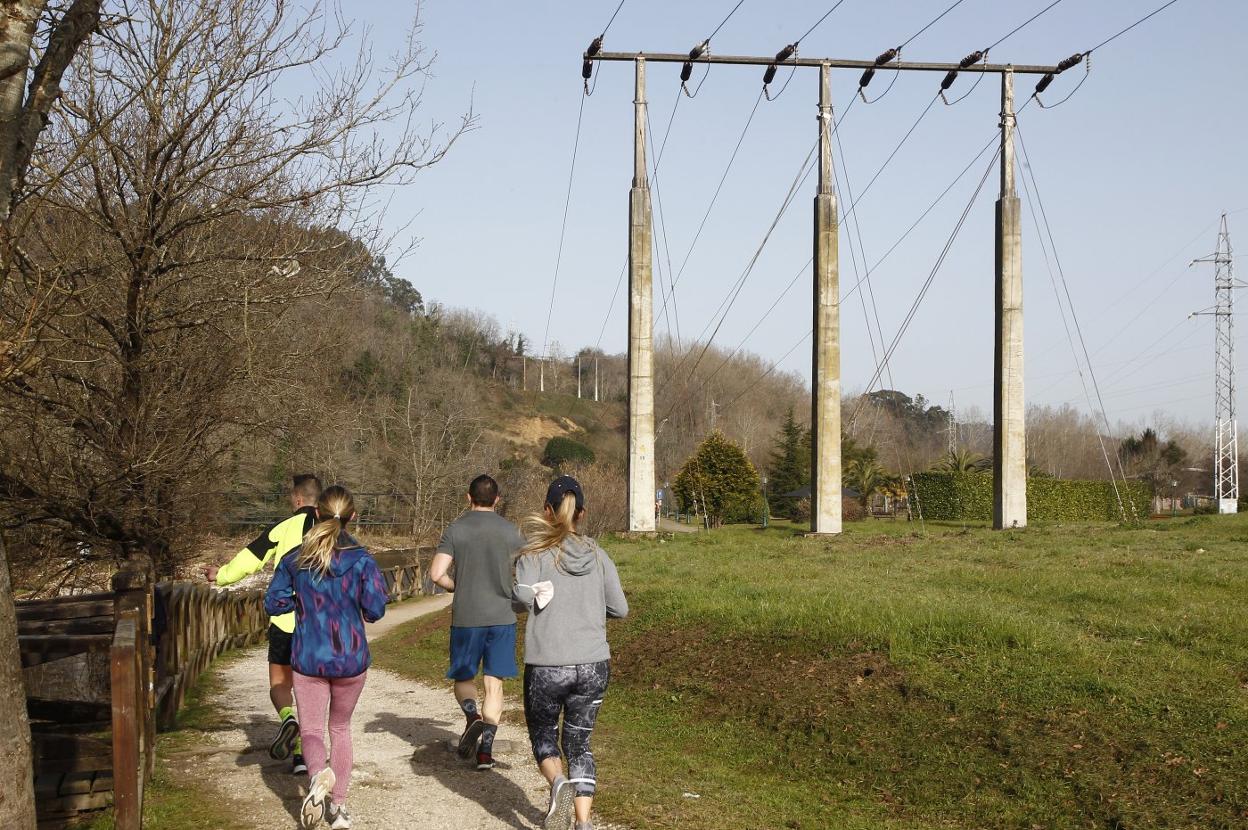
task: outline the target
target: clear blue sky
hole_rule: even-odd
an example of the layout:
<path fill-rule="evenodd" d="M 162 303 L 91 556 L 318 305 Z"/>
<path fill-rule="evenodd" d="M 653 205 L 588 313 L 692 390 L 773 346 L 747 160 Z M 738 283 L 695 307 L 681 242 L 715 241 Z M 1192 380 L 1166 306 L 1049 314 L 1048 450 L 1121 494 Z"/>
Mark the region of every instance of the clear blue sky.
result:
<path fill-rule="evenodd" d="M 1158 409 L 1196 424 L 1210 421 L 1213 403 L 1212 318 L 1186 316 L 1213 303 L 1212 270 L 1187 263 L 1213 250 L 1219 212 L 1248 208 L 1248 162 L 1245 158 L 1248 4 L 1223 0 L 1184 0 L 1093 55 L 1091 76 L 1069 103 L 1048 111 L 1031 104 L 1018 118 L 1111 419 L 1144 422 Z M 483 310 L 542 344 L 581 90 L 580 53 L 605 24 L 617 2 L 462 2 L 426 0 L 423 41 L 439 55 L 422 117 L 451 121 L 472 102 L 481 124 L 445 161 L 395 196 L 389 222 L 409 222 L 421 245 L 396 269 L 434 302 Z M 760 242 L 816 134 L 817 71 L 804 70 L 776 102 L 763 102 L 665 317 L 656 298 L 659 333 L 678 324 L 685 339 L 700 333 Z M 551 338 L 567 351 L 596 342 L 625 257 L 631 164 L 632 66 L 602 65 L 595 94 L 587 101 Z M 893 360 L 894 386 L 944 403 L 953 389 L 958 405 L 991 408 L 994 171 Z M 938 103 L 855 210 L 867 259 L 874 263 L 992 136 L 998 122 L 999 84 L 990 77 L 954 108 Z M 681 101 L 658 176 L 672 264 L 678 268 L 760 89 L 762 69 L 715 66 L 697 99 Z M 1028 402 L 1085 404 L 1025 198 L 1024 265 Z M 1161 0 L 1066 0 L 992 52 L 997 62 L 1050 63 L 1094 45 L 1161 4 Z M 908 72 L 879 104 L 856 103 L 840 127 L 845 156 L 836 160 L 859 193 L 936 91 L 941 76 Z M 848 0 L 801 45 L 801 55 L 869 58 L 912 35 L 951 0 Z M 871 278 L 885 336 L 890 342 L 987 163 L 987 155 Z M 716 339 L 735 347 L 810 257 L 812 176 L 774 234 Z M 606 38 L 609 51 L 686 51 L 710 32 L 736 0 L 627 0 Z M 906 59 L 950 61 L 991 43 L 1047 4 L 1045 0 L 968 0 L 906 49 Z M 747 1 L 711 43 L 720 54 L 771 54 L 801 34 L 832 5 L 831 0 Z M 745 347 L 771 360 L 782 356 L 810 326 L 809 268 Z M 863 388 L 875 369 L 858 295 L 843 303 L 843 370 L 847 392 Z M 649 97 L 655 140 L 660 141 L 679 88 L 677 65 L 651 65 Z M 414 12 L 410 1 L 354 5 L 382 49 Z M 618 299 L 601 345 L 612 352 L 626 348 L 626 317 Z M 833 96 L 839 114 L 857 90 L 857 71 L 833 75 Z M 855 283 L 846 222 L 840 247 L 843 291 Z M 1046 99 L 1056 102 L 1083 76 L 1081 66 L 1056 80 Z M 1232 238 L 1248 253 L 1247 210 L 1230 217 Z M 809 348 L 791 353 L 781 367 L 809 377 Z M 1035 79 L 1018 77 L 1019 104 L 1028 99 Z M 881 72 L 869 90 L 879 95 L 891 77 Z M 953 92 L 968 92 L 974 76 L 962 76 Z M 1248 346 L 1247 321 L 1240 323 L 1240 346 Z"/>

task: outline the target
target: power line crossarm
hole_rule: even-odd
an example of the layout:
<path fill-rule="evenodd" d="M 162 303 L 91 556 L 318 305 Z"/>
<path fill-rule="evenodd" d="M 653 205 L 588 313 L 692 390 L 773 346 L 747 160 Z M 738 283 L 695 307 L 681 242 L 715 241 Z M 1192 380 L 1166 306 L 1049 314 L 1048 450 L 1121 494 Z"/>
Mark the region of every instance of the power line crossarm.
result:
<path fill-rule="evenodd" d="M 964 68 L 957 63 L 900 61 L 888 64 L 887 68 L 905 71 L 946 72 L 953 70 L 972 73 L 1001 73 L 1008 70 L 1018 74 L 1043 75 L 1057 70 L 1056 65 L 1043 65 L 977 64 Z M 585 59 L 593 61 L 630 62 L 640 58 L 653 63 L 684 63 L 690 59 L 688 53 L 606 52 L 600 52 Z M 810 67 L 814 68 L 826 65 L 832 68 L 865 69 L 876 66 L 875 60 L 794 57 L 784 62 L 785 66 Z M 775 56 L 740 56 L 707 54 L 696 59 L 693 63 L 702 63 L 759 66 L 766 66 L 775 62 Z"/>

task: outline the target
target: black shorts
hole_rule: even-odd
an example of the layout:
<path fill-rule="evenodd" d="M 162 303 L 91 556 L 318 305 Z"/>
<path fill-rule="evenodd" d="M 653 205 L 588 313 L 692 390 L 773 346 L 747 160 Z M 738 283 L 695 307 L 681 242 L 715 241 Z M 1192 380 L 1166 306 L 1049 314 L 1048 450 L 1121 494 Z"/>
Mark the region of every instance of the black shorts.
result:
<path fill-rule="evenodd" d="M 293 634 L 283 631 L 274 624 L 270 624 L 268 631 L 268 662 L 275 665 L 290 666 L 291 662 Z"/>

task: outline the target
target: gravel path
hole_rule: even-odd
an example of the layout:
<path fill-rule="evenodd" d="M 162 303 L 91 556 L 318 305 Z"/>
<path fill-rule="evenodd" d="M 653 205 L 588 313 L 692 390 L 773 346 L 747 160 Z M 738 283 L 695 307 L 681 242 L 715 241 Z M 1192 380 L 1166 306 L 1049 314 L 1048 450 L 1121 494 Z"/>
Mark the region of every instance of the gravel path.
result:
<path fill-rule="evenodd" d="M 540 827 L 548 790 L 535 765 L 520 727 L 504 723 L 495 746 L 496 768 L 480 773 L 447 748 L 457 737 L 464 720 L 448 688 L 431 688 L 375 668 L 370 674 L 353 721 L 354 771 L 349 799 L 355 828 L 400 828 L 458 830 Z M 266 752 L 276 725 L 268 700 L 266 650 L 261 646 L 214 670 L 221 681 L 222 692 L 213 701 L 222 722 L 235 725 L 206 733 L 198 747 L 169 759 L 174 768 L 205 782 L 207 788 L 230 803 L 245 826 L 263 830 L 286 830 L 297 826 L 298 809 L 306 787 L 306 777 L 289 775 L 287 762 L 272 761 Z M 436 597 L 395 606 L 369 633 L 370 640 L 402 622 L 444 608 L 450 597 Z"/>

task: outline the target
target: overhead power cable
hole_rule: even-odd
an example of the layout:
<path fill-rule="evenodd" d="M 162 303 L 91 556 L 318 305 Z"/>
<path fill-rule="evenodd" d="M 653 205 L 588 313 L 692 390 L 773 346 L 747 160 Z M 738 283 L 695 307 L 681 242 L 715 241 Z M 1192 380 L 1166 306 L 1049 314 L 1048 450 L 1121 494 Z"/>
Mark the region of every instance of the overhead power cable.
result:
<path fill-rule="evenodd" d="M 953 102 L 948 101 L 945 94 L 956 80 L 961 70 L 965 70 L 978 63 L 988 61 L 989 52 L 1029 25 L 1063 1 L 1053 0 L 1049 4 L 985 48 L 970 53 L 961 60 L 957 69 L 953 69 L 948 72 L 941 82 L 939 95 L 947 105 L 955 104 L 970 95 L 982 80 L 984 73 L 980 72 L 979 77 L 970 91 Z"/>
<path fill-rule="evenodd" d="M 687 266 L 694 249 L 697 244 L 714 208 L 756 114 L 763 97 L 761 89 L 758 95 L 717 185 L 673 280 L 670 288 L 674 292 Z"/>
<path fill-rule="evenodd" d="M 1088 78 L 1091 69 L 1090 58 L 1092 53 L 1124 35 L 1178 1 L 1170 0 L 1161 6 L 1098 44 L 1080 53 L 1076 53 L 1060 62 L 1054 72 L 1046 73 L 1037 83 L 1033 95 L 1043 108 L 1053 108 L 1066 102 L 1074 95 Z M 1039 95 L 1047 90 L 1056 76 L 1082 62 L 1085 67 L 1085 73 L 1073 90 L 1064 98 L 1053 104 L 1046 104 L 1038 99 Z"/>
<path fill-rule="evenodd" d="M 1040 199 L 1038 190 L 1034 185 L 1034 172 L 1024 153 L 1024 174 L 1021 180 L 1042 252 L 1043 257 L 1058 307 L 1059 313 L 1088 407 L 1095 410 L 1083 367 L 1092 378 L 1101 407 L 1102 417 L 1106 418 L 1106 430 L 1097 430 L 1097 440 L 1111 478 L 1111 483 L 1119 509 L 1121 519 L 1125 522 L 1128 518 L 1118 486 L 1118 477 L 1105 442 L 1105 436 L 1109 428 L 1099 387 L 1096 383 L 1090 360 L 1061 266 L 1060 260 L 1050 234 L 1049 245 L 1045 244 L 1045 237 L 1040 230 L 1040 216 L 1032 201 L 1032 194 L 1035 190 L 1037 203 Z M 1066 303 L 1062 302 L 1053 268 L 1053 262 L 1057 263 L 1058 273 L 1062 274 L 1062 284 L 1065 289 Z M 1083 346 L 1083 360 L 1081 360 L 1070 330 L 1072 321 Z M 1028 187 L 1028 172 L 1032 177 L 1032 186 Z M 1054 248 L 1051 262 L 1049 254 L 1050 247 Z"/>
<path fill-rule="evenodd" d="M 616 19 L 626 0 L 620 1 L 607 24 L 603 29 L 601 34 L 592 40 L 585 52 L 583 58 L 582 75 L 584 86 L 584 93 L 587 97 L 593 93 L 589 83 L 593 73 L 593 63 L 592 58 L 601 51 L 607 32 Z"/>
<path fill-rule="evenodd" d="M 900 75 L 900 67 L 896 71 L 884 92 L 873 100 L 867 100 L 865 93 L 865 89 L 870 83 L 878 69 L 899 60 L 903 49 L 915 40 L 966 0 L 957 0 L 898 46 L 885 51 L 876 58 L 873 66 L 865 70 L 860 78 L 858 93 L 864 102 L 870 104 L 878 101 L 888 94 Z"/>
<path fill-rule="evenodd" d="M 692 377 L 709 349 L 769 241 L 772 234 L 788 209 L 801 186 L 817 167 L 812 161 L 819 146 L 818 139 L 805 158 L 777 214 L 743 272 L 729 289 L 728 293 L 694 342 L 700 341 L 714 322 L 714 329 L 704 343 L 687 377 Z M 660 386 L 660 390 L 677 375 L 692 352 L 686 352 L 671 373 Z M 834 134 L 853 107 L 853 98 L 839 118 L 833 122 L 832 130 Z M 682 396 L 668 411 L 672 409 L 686 396 Z"/>
<path fill-rule="evenodd" d="M 706 70 L 694 91 L 690 92 L 687 85 L 692 75 L 693 63 L 709 54 L 711 40 L 735 14 L 746 0 L 739 0 L 728 14 L 722 19 L 709 36 L 692 48 L 689 53 L 688 58 L 682 66 L 680 75 L 682 91 L 690 98 L 696 97 L 706 79 L 709 74 L 711 66 L 707 64 Z"/>
<path fill-rule="evenodd" d="M 824 22 L 846 1 L 839 0 L 803 34 L 792 43 L 785 46 L 777 53 L 773 61 L 767 68 L 764 74 L 763 85 L 765 97 L 769 100 L 774 100 L 782 94 L 793 77 L 792 72 L 782 88 L 775 96 L 771 95 L 768 89 L 775 77 L 779 65 L 783 64 L 797 57 L 800 43 Z M 796 63 L 792 71 L 796 72 Z"/>
<path fill-rule="evenodd" d="M 585 97 L 581 97 L 579 107 L 574 142 L 566 192 L 555 266 L 552 281 L 552 289 L 544 331 L 542 355 L 547 355 L 547 350 L 550 324 L 556 297 L 558 279 L 566 234 L 567 223 L 579 145 L 583 116 Z"/>
<path fill-rule="evenodd" d="M 918 310 L 945 261 L 994 167 L 1000 152 L 999 148 L 989 162 L 975 190 L 972 194 L 922 286 L 917 294 L 884 356 L 884 361 L 890 360 L 916 315 Z M 850 420 L 850 430 L 861 412 L 864 398 L 875 388 L 875 384 L 881 379 L 885 363 L 881 361 L 877 366 Z"/>

